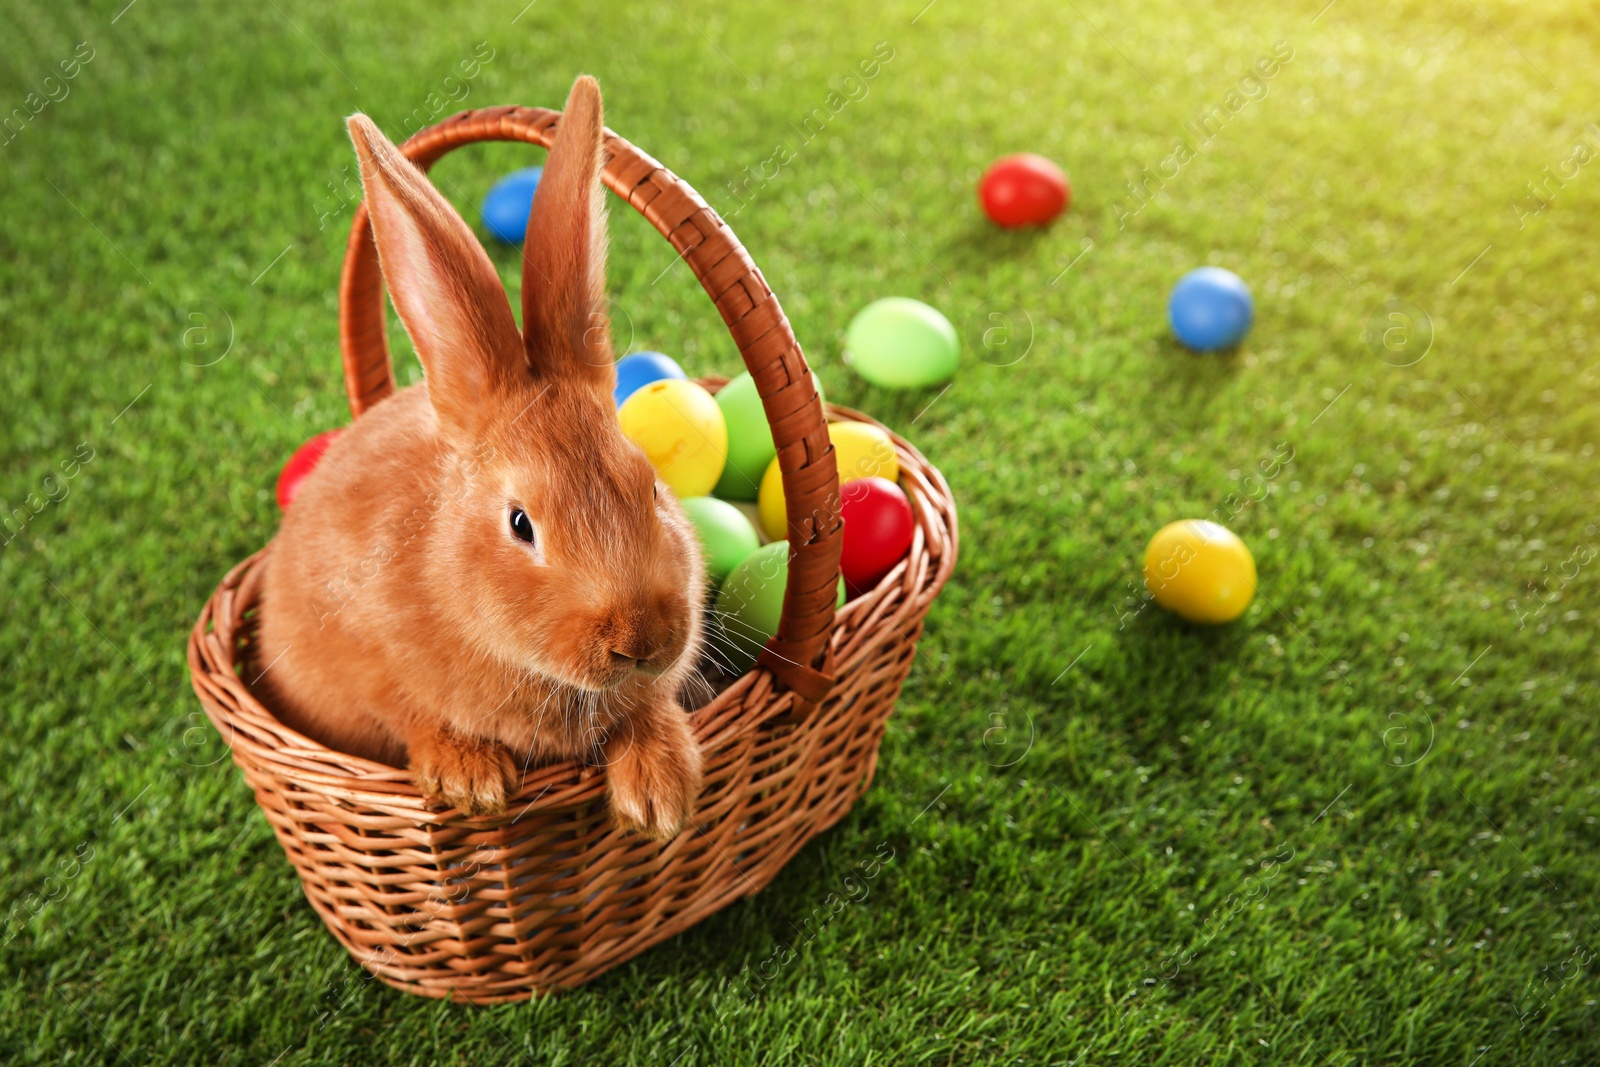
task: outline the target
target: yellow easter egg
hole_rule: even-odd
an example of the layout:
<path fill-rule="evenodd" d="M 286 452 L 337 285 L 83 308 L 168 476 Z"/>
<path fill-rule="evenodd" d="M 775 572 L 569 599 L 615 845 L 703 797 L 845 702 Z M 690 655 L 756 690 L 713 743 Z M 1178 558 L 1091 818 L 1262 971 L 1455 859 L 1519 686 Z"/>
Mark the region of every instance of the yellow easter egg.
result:
<path fill-rule="evenodd" d="M 1159 605 L 1192 622 L 1217 624 L 1232 621 L 1243 614 L 1253 599 L 1258 581 L 1254 558 L 1241 539 L 1223 526 L 1207 520 L 1182 520 L 1163 527 L 1150 541 L 1145 554 L 1144 571 L 1146 585 Z"/>
<path fill-rule="evenodd" d="M 687 380 L 665 379 L 648 383 L 629 396 L 617 413 L 623 434 L 642 449 L 657 473 L 680 499 L 708 495 L 722 475 L 728 448 L 727 428 L 721 410 L 712 395 L 696 383 Z"/>
<path fill-rule="evenodd" d="M 882 477 L 892 482 L 898 482 L 900 468 L 892 441 L 884 430 L 872 424 L 853 422 L 835 422 L 828 425 L 829 438 L 834 447 L 840 484 L 863 478 Z M 788 537 L 786 505 L 779 463 L 775 458 L 768 466 L 762 478 L 758 493 L 758 511 L 762 530 L 769 539 L 783 539 Z"/>
<path fill-rule="evenodd" d="M 875 425 L 857 422 L 838 422 L 829 424 L 828 432 L 835 449 L 840 483 L 871 477 L 881 477 L 896 483 L 899 477 L 899 464 L 892 442 L 887 432 Z"/>
<path fill-rule="evenodd" d="M 779 460 L 775 457 L 768 465 L 762 477 L 758 491 L 758 512 L 760 529 L 769 541 L 786 539 L 786 500 L 782 486 Z"/>

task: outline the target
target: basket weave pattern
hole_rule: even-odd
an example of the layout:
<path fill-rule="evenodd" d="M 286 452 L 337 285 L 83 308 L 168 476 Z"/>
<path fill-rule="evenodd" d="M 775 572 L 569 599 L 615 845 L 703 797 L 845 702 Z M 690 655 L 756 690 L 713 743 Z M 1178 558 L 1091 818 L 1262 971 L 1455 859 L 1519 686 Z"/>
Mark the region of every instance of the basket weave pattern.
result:
<path fill-rule="evenodd" d="M 583 983 L 767 884 L 804 843 L 842 818 L 871 781 L 885 725 L 913 660 L 927 609 L 954 566 L 957 544 L 955 507 L 944 479 L 908 442 L 892 435 L 917 520 L 911 553 L 878 586 L 834 613 L 839 543 L 837 475 L 824 415 L 800 349 L 773 294 L 728 228 L 680 178 L 609 132 L 604 181 L 666 234 L 713 298 L 753 374 L 780 449 L 793 550 L 782 624 L 755 668 L 690 717 L 704 756 L 704 779 L 691 828 L 666 844 L 615 831 L 609 822 L 603 769 L 571 761 L 530 769 L 504 816 L 474 817 L 430 808 L 407 772 L 333 751 L 285 727 L 253 696 L 245 679 L 257 677 L 255 612 L 271 546 L 233 568 L 207 603 L 189 639 L 188 656 L 194 689 L 224 738 L 321 918 L 358 961 L 389 984 L 420 994 L 489 1004 Z M 394 391 L 376 260 L 364 207 L 357 212 L 341 286 L 341 327 L 347 391 L 356 416 Z M 521 140 L 548 147 L 560 115 L 540 109 L 499 108 L 463 113 L 413 137 L 402 150 L 424 168 L 458 145 L 484 140 Z M 831 418 L 871 421 L 859 413 L 832 406 Z"/>

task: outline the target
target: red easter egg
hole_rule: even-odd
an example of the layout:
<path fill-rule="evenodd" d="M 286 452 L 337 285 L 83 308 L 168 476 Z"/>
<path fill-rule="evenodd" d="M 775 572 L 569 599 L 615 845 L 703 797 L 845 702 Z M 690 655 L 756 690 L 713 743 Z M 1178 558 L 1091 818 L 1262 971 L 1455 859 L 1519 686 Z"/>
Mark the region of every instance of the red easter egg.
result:
<path fill-rule="evenodd" d="M 1008 228 L 1049 223 L 1068 207 L 1071 197 L 1070 184 L 1062 170 L 1051 161 L 1037 154 L 1023 153 L 1003 157 L 990 166 L 980 182 L 979 197 L 984 211 L 993 222 Z"/>
<path fill-rule="evenodd" d="M 316 435 L 301 446 L 284 466 L 277 481 L 276 496 L 280 509 L 287 509 L 303 481 L 316 466 L 329 447 L 343 430 L 333 429 Z"/>
<path fill-rule="evenodd" d="M 857 595 L 873 587 L 906 556 L 913 542 L 914 517 L 908 498 L 898 485 L 882 477 L 870 477 L 847 482 L 841 488 L 841 514 L 844 522 L 841 571 L 852 594 Z"/>

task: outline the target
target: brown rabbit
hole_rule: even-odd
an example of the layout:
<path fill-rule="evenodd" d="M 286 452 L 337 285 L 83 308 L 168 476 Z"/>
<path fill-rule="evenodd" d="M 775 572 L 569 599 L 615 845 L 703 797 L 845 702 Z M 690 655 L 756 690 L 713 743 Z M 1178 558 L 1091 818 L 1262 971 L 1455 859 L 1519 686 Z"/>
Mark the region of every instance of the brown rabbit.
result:
<path fill-rule="evenodd" d="M 700 648 L 705 573 L 694 531 L 644 455 L 620 433 L 613 403 L 614 359 L 603 309 L 606 232 L 600 171 L 603 128 L 599 88 L 587 75 L 574 84 L 534 201 L 524 248 L 521 334 L 493 265 L 457 212 L 363 114 L 349 119 L 384 279 L 427 377 L 374 407 L 340 436 L 299 490 L 272 548 L 261 609 L 260 688 L 284 722 L 335 749 L 410 768 L 423 792 L 470 815 L 502 812 L 527 765 L 581 757 L 606 765 L 614 823 L 652 837 L 669 838 L 686 823 L 698 791 L 702 758 L 677 697 Z"/>

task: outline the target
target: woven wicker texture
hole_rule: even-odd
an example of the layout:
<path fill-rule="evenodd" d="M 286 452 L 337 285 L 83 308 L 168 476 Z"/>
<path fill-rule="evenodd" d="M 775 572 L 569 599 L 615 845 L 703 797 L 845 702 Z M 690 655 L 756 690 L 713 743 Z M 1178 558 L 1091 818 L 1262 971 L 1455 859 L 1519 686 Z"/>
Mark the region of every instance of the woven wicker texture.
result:
<path fill-rule="evenodd" d="M 204 608 L 187 645 L 193 686 L 252 788 L 317 913 L 359 962 L 392 986 L 425 995 L 492 1004 L 587 981 L 765 885 L 806 842 L 842 818 L 871 781 L 884 728 L 912 663 L 926 610 L 955 565 L 957 532 L 954 504 L 944 479 L 907 441 L 892 435 L 917 520 L 911 553 L 877 587 L 833 613 L 838 551 L 836 473 L 823 410 L 783 312 L 732 233 L 686 184 L 610 133 L 605 180 L 670 238 L 716 302 L 757 381 L 778 439 L 796 551 L 781 630 L 755 668 L 690 716 L 706 765 L 692 828 L 665 844 L 614 831 L 606 808 L 604 770 L 572 761 L 531 769 L 504 816 L 472 818 L 429 809 L 408 772 L 335 752 L 279 723 L 250 692 L 258 597 L 271 546 L 232 569 Z M 381 281 L 364 210 L 357 215 L 341 287 L 341 329 L 351 405 L 357 415 L 394 389 L 383 328 Z M 548 145 L 558 114 L 540 109 L 500 108 L 464 113 L 414 137 L 403 150 L 423 165 L 469 140 L 515 139 Z M 859 413 L 834 406 L 831 418 L 871 422 Z M 814 606 L 813 584 L 826 590 L 824 609 Z"/>

